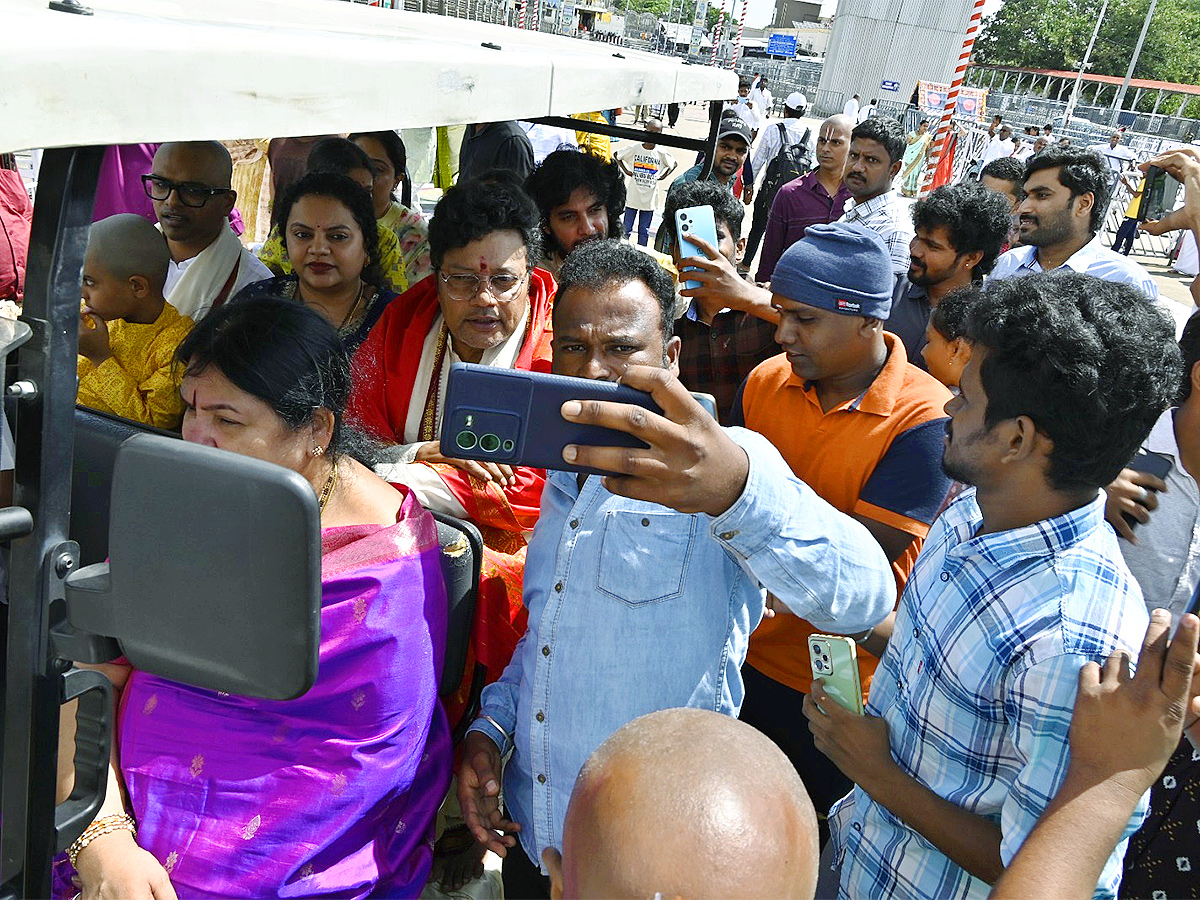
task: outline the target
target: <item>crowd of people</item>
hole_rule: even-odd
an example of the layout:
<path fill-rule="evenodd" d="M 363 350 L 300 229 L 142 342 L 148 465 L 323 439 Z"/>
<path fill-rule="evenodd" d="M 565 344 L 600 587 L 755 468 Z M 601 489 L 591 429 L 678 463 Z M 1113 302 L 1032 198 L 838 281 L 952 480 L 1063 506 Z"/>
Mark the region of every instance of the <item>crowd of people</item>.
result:
<path fill-rule="evenodd" d="M 652 138 L 596 153 L 556 134 L 542 153 L 518 122 L 467 126 L 457 175 L 428 220 L 402 199 L 406 149 L 394 131 L 282 140 L 272 157 L 272 226 L 257 254 L 237 240 L 231 154 L 220 142 L 163 143 L 133 175 L 152 211 L 105 209 L 92 228 L 82 277 L 78 367 L 79 403 L 294 469 L 311 484 L 321 510 L 323 591 L 320 675 L 306 696 L 286 703 L 223 695 L 111 664 L 103 667 L 122 697 L 107 799 L 95 820 L 56 865 L 56 890 L 64 897 L 411 896 L 483 882 L 485 851 L 501 856 L 504 897 L 1190 897 L 1200 807 L 1200 620 L 1187 611 L 1200 583 L 1200 391 L 1200 320 L 1174 314 L 1143 267 L 1099 244 L 1098 230 L 1115 181 L 1104 157 L 1068 147 L 988 160 L 979 179 L 940 187 L 907 206 L 930 142 L 867 107 L 831 116 L 811 135 L 801 94 L 784 98 L 785 120 L 750 154 L 768 95 L 762 79 L 721 120 L 712 161 L 680 172 Z M 615 403 L 566 401 L 563 419 L 629 432 L 640 447 L 566 446 L 563 471 L 460 459 L 439 443 L 450 367 L 459 362 L 621 383 L 649 394 L 661 412 Z M 474 522 L 484 539 L 482 572 L 463 683 L 439 691 L 447 623 L 433 511 Z M 865 709 L 851 710 L 816 672 L 812 638 L 845 635 Z M 1185 206 L 1152 228 L 1200 228 L 1200 153 L 1185 147 L 1153 160 L 1185 183 Z M 812 141 L 811 170 L 773 185 L 748 230 L 745 211 L 793 146 Z M 676 211 L 711 208 L 717 243 L 676 230 Z M 655 248 L 646 230 L 669 178 Z M 757 236 L 763 245 L 755 280 L 746 272 Z M 62 759 L 59 790 L 69 794 L 72 770 Z"/>

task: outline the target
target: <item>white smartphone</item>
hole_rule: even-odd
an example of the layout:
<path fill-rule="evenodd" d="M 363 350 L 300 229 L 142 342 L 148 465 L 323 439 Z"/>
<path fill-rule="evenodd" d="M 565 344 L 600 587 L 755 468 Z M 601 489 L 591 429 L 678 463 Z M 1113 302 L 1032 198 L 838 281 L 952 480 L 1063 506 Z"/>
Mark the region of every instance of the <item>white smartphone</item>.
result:
<path fill-rule="evenodd" d="M 853 639 L 843 636 L 812 634 L 809 639 L 810 661 L 814 681 L 820 680 L 828 693 L 844 707 L 860 715 L 864 713 L 860 675 L 857 660 L 856 644 Z"/>
<path fill-rule="evenodd" d="M 686 238 L 693 235 L 707 242 L 715 249 L 719 244 L 712 206 L 708 205 L 678 209 L 675 214 L 676 237 L 680 257 L 703 256 L 702 251 L 693 243 Z M 700 282 L 693 280 L 686 280 L 683 284 L 684 289 L 692 289 L 701 287 Z M 694 271 L 695 267 L 690 266 L 682 268 L 681 272 Z"/>

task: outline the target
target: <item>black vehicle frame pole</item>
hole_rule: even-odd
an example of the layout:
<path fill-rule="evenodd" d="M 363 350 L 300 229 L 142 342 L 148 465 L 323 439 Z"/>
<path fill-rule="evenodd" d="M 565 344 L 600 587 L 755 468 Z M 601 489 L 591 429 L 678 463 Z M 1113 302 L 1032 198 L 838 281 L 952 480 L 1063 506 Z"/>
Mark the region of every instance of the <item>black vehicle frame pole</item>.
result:
<path fill-rule="evenodd" d="M 56 761 L 63 665 L 53 658 L 48 630 L 62 614 L 63 580 L 78 562 L 67 544 L 72 467 L 77 341 L 81 277 L 97 177 L 105 147 L 47 149 L 43 154 L 30 242 L 26 292 L 22 318 L 33 330 L 32 338 L 18 351 L 18 378 L 37 389 L 20 401 L 16 426 L 15 502 L 33 513 L 33 533 L 12 543 L 9 579 L 3 783 L 0 798 L 0 896 L 49 898 L 55 842 Z"/>

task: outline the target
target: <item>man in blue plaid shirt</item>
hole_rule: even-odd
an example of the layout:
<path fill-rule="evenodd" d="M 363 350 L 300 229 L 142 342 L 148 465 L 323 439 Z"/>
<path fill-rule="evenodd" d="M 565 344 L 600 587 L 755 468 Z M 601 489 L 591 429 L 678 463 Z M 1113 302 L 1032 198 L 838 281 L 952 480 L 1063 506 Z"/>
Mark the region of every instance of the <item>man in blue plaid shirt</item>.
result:
<path fill-rule="evenodd" d="M 840 869 L 839 898 L 984 898 L 1062 782 L 1069 756 L 1068 732 L 1081 666 L 1123 649 L 1133 659 L 1147 625 L 1145 605 L 1104 517 L 1103 487 L 1130 459 L 1177 388 L 1180 362 L 1172 326 L 1135 288 L 1073 273 L 1054 273 L 998 282 L 973 297 L 967 331 L 975 346 L 957 397 L 950 401 L 944 464 L 947 474 L 972 486 L 934 522 L 900 602 L 892 637 L 873 681 L 866 717 L 851 714 L 815 685 L 804 706 L 818 747 L 857 785 L 833 810 L 832 866 Z M 1125 845 L 1123 840 L 1106 865 L 1094 896 L 1116 897 Z M 1125 831 L 1127 838 L 1143 820 L 1145 798 Z"/>

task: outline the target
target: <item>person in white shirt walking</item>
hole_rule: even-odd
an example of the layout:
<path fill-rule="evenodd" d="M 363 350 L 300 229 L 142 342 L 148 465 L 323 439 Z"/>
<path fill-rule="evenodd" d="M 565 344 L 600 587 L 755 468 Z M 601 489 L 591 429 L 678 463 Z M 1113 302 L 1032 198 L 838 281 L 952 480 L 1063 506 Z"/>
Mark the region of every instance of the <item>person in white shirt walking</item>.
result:
<path fill-rule="evenodd" d="M 748 237 L 744 259 L 747 267 L 754 258 L 766 229 L 772 203 L 779 189 L 787 182 L 806 173 L 811 166 L 810 130 L 801 120 L 807 109 L 807 98 L 801 92 L 791 92 L 784 101 L 784 119 L 765 130 L 753 156 L 751 170 L 759 177 L 759 187 L 755 190 L 754 221 Z M 783 152 L 784 156 L 773 170 L 772 164 Z M 802 167 L 797 171 L 796 161 L 802 161 Z"/>
<path fill-rule="evenodd" d="M 869 104 L 860 110 L 857 117 L 857 122 L 861 123 L 877 115 L 877 105 L 878 101 L 876 98 L 872 98 Z"/>
<path fill-rule="evenodd" d="M 850 118 L 851 121 L 855 123 L 859 121 L 858 116 L 860 105 L 860 98 L 858 94 L 854 94 L 845 104 L 843 108 L 842 114 Z"/>

